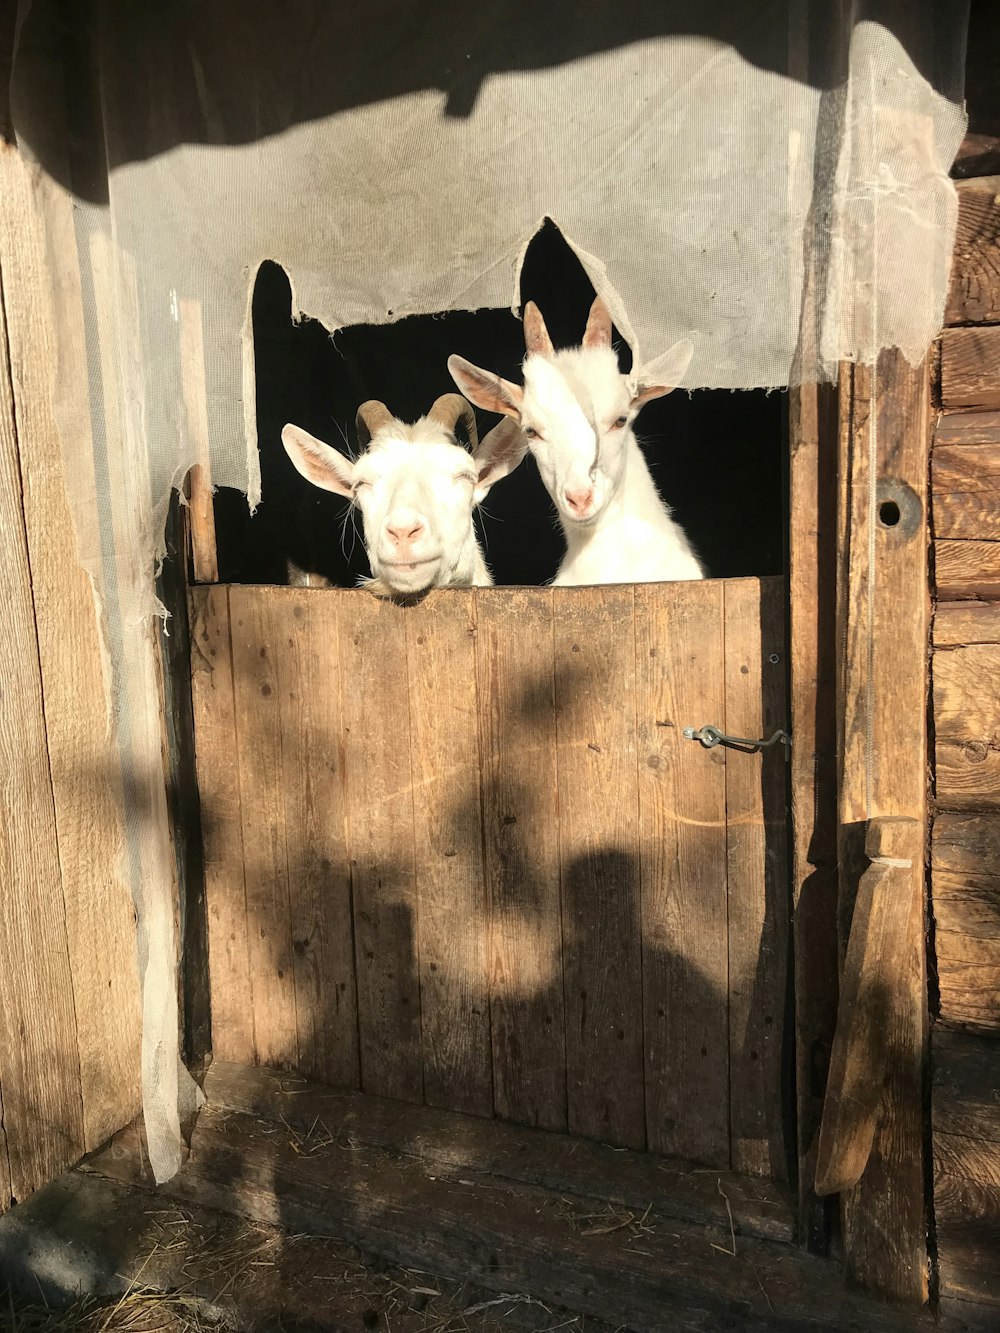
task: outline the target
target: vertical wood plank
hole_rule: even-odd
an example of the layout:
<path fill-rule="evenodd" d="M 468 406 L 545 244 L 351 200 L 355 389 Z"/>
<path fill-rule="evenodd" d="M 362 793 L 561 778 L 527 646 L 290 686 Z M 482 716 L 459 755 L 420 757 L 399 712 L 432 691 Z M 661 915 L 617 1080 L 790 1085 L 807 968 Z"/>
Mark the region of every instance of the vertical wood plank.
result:
<path fill-rule="evenodd" d="M 0 1130 L 0 1211 L 21 1200 L 73 1163 L 85 1151 L 80 1059 L 65 909 L 44 718 L 40 662 L 25 525 L 5 310 L 10 294 L 4 269 L 0 286 L 0 533 L 4 539 L 0 569 L 0 878 L 6 887 L 0 921 L 0 1092 L 4 1115 Z"/>
<path fill-rule="evenodd" d="M 649 1149 L 724 1167 L 729 1163 L 728 979 L 725 801 L 726 754 L 720 746 L 710 751 L 683 737 L 683 727 L 722 722 L 725 702 L 724 680 L 723 583 L 705 582 L 639 585 L 635 589 L 635 679 L 638 753 L 639 839 L 642 893 L 642 963 L 645 1042 L 645 1104 Z"/>
<path fill-rule="evenodd" d="M 559 835 L 551 589 L 477 589 L 478 687 L 485 873 L 491 922 L 490 995 L 494 1109 L 500 1117 L 557 1131 L 566 1129 L 566 1070 L 559 874 Z"/>
<path fill-rule="evenodd" d="M 643 1147 L 645 1143 L 640 935 L 640 881 L 636 755 L 633 590 L 629 586 L 553 589 L 555 671 L 569 1131 L 625 1146 Z"/>
<path fill-rule="evenodd" d="M 202 306 L 198 300 L 183 296 L 178 302 L 179 348 L 184 414 L 189 446 L 197 460 L 189 472 L 190 518 L 194 580 L 198 583 L 217 582 L 219 577 L 210 455 Z"/>
<path fill-rule="evenodd" d="M 410 755 L 415 807 L 414 840 L 418 903 L 418 945 L 424 1097 L 427 1104 L 483 1115 L 492 1114 L 490 1019 L 487 973 L 488 931 L 482 848 L 476 675 L 476 620 L 473 590 L 439 590 L 405 613 L 409 675 Z"/>
<path fill-rule="evenodd" d="M 232 586 L 229 593 L 237 753 L 242 824 L 249 960 L 252 983 L 255 1052 L 259 1063 L 294 1068 L 298 1062 L 295 984 L 292 948 L 288 852 L 285 805 L 276 795 L 275 773 L 283 766 L 282 697 L 285 644 L 276 632 L 281 621 L 278 600 L 287 590 Z"/>
<path fill-rule="evenodd" d="M 280 658 L 281 765 L 276 771 L 275 801 L 284 805 L 299 1068 L 304 1075 L 338 1085 L 360 1087 L 352 915 L 343 734 L 339 628 L 339 608 L 348 604 L 343 593 L 282 589 L 275 595 L 272 616 L 275 656 Z"/>
<path fill-rule="evenodd" d="M 928 364 L 912 369 L 899 352 L 882 352 L 875 370 L 855 366 L 845 415 L 839 592 L 842 629 L 838 713 L 841 740 L 840 821 L 840 887 L 843 939 L 864 864 L 866 821 L 880 815 L 926 818 L 926 664 L 928 647 L 927 532 L 926 510 L 930 417 Z M 906 942 L 905 994 L 900 996 L 878 1131 L 864 1176 L 856 1187 L 841 1196 L 846 1259 L 850 1276 L 867 1288 L 904 1301 L 921 1302 L 928 1298 L 923 1139 L 923 1089 L 928 1016 L 922 902 L 913 905 Z M 922 876 L 906 881 L 922 897 Z"/>
<path fill-rule="evenodd" d="M 23 497 L 45 711 L 45 730 L 58 842 L 82 1081 L 85 1148 L 93 1149 L 136 1115 L 140 1105 L 139 1051 L 141 1026 L 134 908 L 123 871 L 123 796 L 118 745 L 108 726 L 102 639 L 91 582 L 79 561 L 81 551 L 93 555 L 97 534 L 83 530 L 80 519 L 95 492 L 90 428 L 87 355 L 72 198 L 13 150 L 0 154 L 0 262 L 3 266 L 10 362 L 2 371 L 6 411 L 17 413 L 17 445 L 26 482 Z M 73 487 L 79 502 L 71 518 L 64 471 L 66 412 L 72 411 Z"/>
<path fill-rule="evenodd" d="M 784 1027 L 787 996 L 789 908 L 787 798 L 788 779 L 786 749 L 779 743 L 754 755 L 731 750 L 726 762 L 726 809 L 729 927 L 730 1129 L 732 1168 L 742 1173 L 782 1180 L 788 1176 L 785 1125 Z M 732 735 L 765 739 L 788 726 L 786 689 L 785 580 L 728 579 L 725 585 L 725 730 Z"/>
<path fill-rule="evenodd" d="M 789 576 L 792 746 L 791 755 L 791 809 L 793 833 L 792 890 L 795 1017 L 795 1071 L 800 1229 L 804 1245 L 815 1253 L 825 1250 L 831 1212 L 827 1201 L 817 1198 L 813 1186 L 825 1084 L 836 1021 L 838 976 L 837 921 L 837 761 L 836 688 L 837 634 L 836 606 L 838 387 L 806 384 L 790 392 L 789 413 L 790 478 L 790 571 Z"/>
<path fill-rule="evenodd" d="M 200 802 L 209 947 L 209 966 L 213 1052 L 216 1058 L 246 1064 L 256 1063 L 253 996 L 249 952 L 243 840 L 228 588 L 217 585 L 190 588 L 192 706 L 194 711 L 195 751 Z"/>
<path fill-rule="evenodd" d="M 405 618 L 406 610 L 360 591 L 341 594 L 339 642 L 343 683 L 343 718 L 354 922 L 361 1077 L 363 1091 L 418 1102 L 423 1097 L 417 936 L 417 901 L 414 871 L 414 814 L 409 737 L 410 727 Z"/>

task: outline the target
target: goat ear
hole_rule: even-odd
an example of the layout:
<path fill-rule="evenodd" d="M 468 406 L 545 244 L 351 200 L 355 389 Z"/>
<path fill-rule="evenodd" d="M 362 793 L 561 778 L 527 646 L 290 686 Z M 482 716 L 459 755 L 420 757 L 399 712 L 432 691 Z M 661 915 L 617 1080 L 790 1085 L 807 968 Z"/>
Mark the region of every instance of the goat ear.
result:
<path fill-rule="evenodd" d="M 524 458 L 528 449 L 528 441 L 517 423 L 510 419 L 504 419 L 489 432 L 473 453 L 473 460 L 479 472 L 475 490 L 475 504 L 481 503 L 493 484 L 515 470 Z"/>
<path fill-rule="evenodd" d="M 354 464 L 341 453 L 317 439 L 301 428 L 289 423 L 283 429 L 281 435 L 282 442 L 292 462 L 299 473 L 315 486 L 349 498 L 352 494 Z"/>
<path fill-rule="evenodd" d="M 611 347 L 611 340 L 612 322 L 610 313 L 602 298 L 598 295 L 592 304 L 582 342 L 583 347 L 592 348 Z"/>
<path fill-rule="evenodd" d="M 529 301 L 525 306 L 523 314 L 523 325 L 526 353 L 540 355 L 550 359 L 554 354 L 554 349 L 542 315 L 538 307 L 533 301 Z"/>
<path fill-rule="evenodd" d="M 636 388 L 631 403 L 632 410 L 637 411 L 647 402 L 670 393 L 678 384 L 686 372 L 693 356 L 694 346 L 688 339 L 682 339 L 665 352 L 643 367 L 636 377 Z"/>
<path fill-rule="evenodd" d="M 466 398 L 484 410 L 512 417 L 519 421 L 523 394 L 521 387 L 477 367 L 458 355 L 448 357 L 448 369 L 453 379 Z"/>

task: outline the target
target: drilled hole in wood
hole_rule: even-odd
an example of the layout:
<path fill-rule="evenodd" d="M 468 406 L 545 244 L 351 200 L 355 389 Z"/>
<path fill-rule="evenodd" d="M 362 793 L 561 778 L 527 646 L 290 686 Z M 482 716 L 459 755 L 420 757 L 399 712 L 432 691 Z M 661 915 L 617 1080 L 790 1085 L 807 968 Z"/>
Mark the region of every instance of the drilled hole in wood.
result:
<path fill-rule="evenodd" d="M 901 516 L 899 506 L 895 501 L 887 500 L 880 504 L 878 512 L 879 523 L 884 527 L 895 527 L 899 522 Z"/>

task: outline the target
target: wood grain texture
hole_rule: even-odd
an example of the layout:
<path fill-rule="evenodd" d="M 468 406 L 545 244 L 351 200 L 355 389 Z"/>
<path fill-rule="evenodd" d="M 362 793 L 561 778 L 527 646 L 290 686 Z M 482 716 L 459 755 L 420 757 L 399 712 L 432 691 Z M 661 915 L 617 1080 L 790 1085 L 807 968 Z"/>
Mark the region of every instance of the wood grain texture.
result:
<path fill-rule="evenodd" d="M 417 954 L 418 904 L 414 854 L 414 804 L 409 735 L 410 723 L 405 610 L 360 591 L 336 594 L 341 601 L 339 641 L 343 689 L 344 758 L 348 793 L 348 817 L 362 1089 L 375 1094 L 419 1102 L 423 1096 L 419 968 Z M 335 595 L 317 589 L 312 596 Z"/>
<path fill-rule="evenodd" d="M 941 814 L 935 821 L 932 842 L 931 890 L 941 1023 L 1000 1034 L 1000 816 Z"/>
<path fill-rule="evenodd" d="M 963 646 L 969 644 L 1000 644 L 1000 602 L 989 602 L 970 601 L 966 602 L 938 602 L 934 608 L 933 643 L 935 648 Z"/>
<path fill-rule="evenodd" d="M 995 1304 L 1000 1321 L 1000 1267 L 996 1264 L 1000 1250 L 1000 1154 L 996 1144 L 938 1130 L 933 1137 L 934 1196 L 939 1264 L 939 1280 L 942 1294 Z"/>
<path fill-rule="evenodd" d="M 0 530 L 4 539 L 4 557 L 0 565 L 0 681 L 0 874 L 7 889 L 0 919 L 0 1097 L 3 1109 L 0 1137 L 0 1212 L 23 1199 L 75 1161 L 85 1149 L 80 1056 L 67 925 L 46 734 L 39 652 L 24 515 L 15 405 L 4 313 L 10 298 L 6 266 L 0 272 Z"/>
<path fill-rule="evenodd" d="M 308 1076 L 356 1088 L 360 1079 L 343 729 L 339 623 L 343 597 L 318 597 L 299 590 L 280 591 L 275 598 L 274 632 L 277 652 L 283 657 L 280 673 L 281 766 L 272 776 L 275 803 L 284 805 L 299 1070 Z"/>
<path fill-rule="evenodd" d="M 864 839 L 867 822 L 880 816 L 926 819 L 926 663 L 929 622 L 926 561 L 930 418 L 928 365 L 912 368 L 898 352 L 883 352 L 874 371 L 855 366 L 841 405 L 844 428 L 841 463 L 839 618 L 841 638 L 837 710 L 840 741 L 840 868 L 841 938 L 846 940 L 857 887 L 865 866 Z M 847 1264 L 851 1277 L 873 1292 L 913 1303 L 926 1301 L 928 1264 L 925 1239 L 922 1087 L 927 1024 L 927 1001 L 922 913 L 913 913 L 905 944 L 904 991 L 897 996 L 889 1064 L 876 1135 L 863 1178 L 840 1198 Z M 898 510 L 898 522 L 885 524 L 881 505 L 891 500 Z"/>
<path fill-rule="evenodd" d="M 557 711 L 557 747 L 569 1131 L 624 1146 L 641 1148 L 645 1143 L 643 1075 L 640 868 L 637 854 L 638 816 L 635 713 L 622 707 L 634 694 L 633 588 L 607 586 L 595 589 L 553 589 L 555 691 Z"/>
<path fill-rule="evenodd" d="M 553 660 L 552 593 L 547 589 L 506 589 L 477 589 L 479 730 L 480 739 L 484 864 L 490 916 L 489 974 L 494 1105 L 497 1116 L 552 1130 L 565 1130 L 567 1119 L 559 861 L 559 824 Z"/>
<path fill-rule="evenodd" d="M 932 498 L 934 535 L 938 538 L 969 540 L 997 540 L 1000 536 L 1000 444 L 969 445 L 935 445 L 932 456 Z"/>
<path fill-rule="evenodd" d="M 825 1250 L 831 1208 L 814 1194 L 815 1161 L 827 1071 L 836 1020 L 838 976 L 837 917 L 837 750 L 836 693 L 837 633 L 836 604 L 838 417 L 839 386 L 806 385 L 789 391 L 790 483 L 790 700 L 793 743 L 791 754 L 792 875 L 795 1032 L 795 1086 L 798 1128 L 800 1225 L 804 1243 L 813 1251 Z"/>
<path fill-rule="evenodd" d="M 255 1061 L 254 1014 L 244 873 L 243 835 L 232 660 L 228 587 L 213 585 L 189 590 L 191 633 L 191 681 L 195 731 L 195 748 L 201 816 L 208 930 L 213 1052 L 218 1059 L 250 1063 Z"/>
<path fill-rule="evenodd" d="M 410 761 L 414 793 L 414 853 L 418 874 L 417 952 L 420 975 L 420 1004 L 424 1097 L 427 1104 L 484 1115 L 492 1114 L 489 992 L 486 977 L 489 927 L 483 874 L 476 671 L 476 621 L 474 593 L 444 589 L 405 612 L 409 691 Z"/>
<path fill-rule="evenodd" d="M 936 595 L 943 599 L 962 599 L 967 598 L 1000 599 L 1000 542 L 989 540 L 955 540 L 945 539 L 934 542 L 934 563 Z"/>
<path fill-rule="evenodd" d="M 683 736 L 684 726 L 699 727 L 725 717 L 724 585 L 719 581 L 666 585 L 638 585 L 635 589 L 635 677 L 639 786 L 639 839 L 642 900 L 642 971 L 645 1045 L 645 1107 L 649 1148 L 721 1167 L 729 1163 L 729 1068 L 726 822 L 726 754 L 721 746 L 709 751 Z M 692 1086 L 704 1091 L 695 1099 L 688 1094 Z"/>
<path fill-rule="evenodd" d="M 864 853 L 872 862 L 862 876 L 855 901 L 841 984 L 837 1027 L 833 1046 L 816 1169 L 816 1192 L 822 1196 L 855 1187 L 867 1167 L 874 1140 L 887 1074 L 894 1059 L 905 1058 L 908 1014 L 905 1009 L 910 990 L 911 948 L 914 918 L 923 921 L 924 825 L 915 819 L 876 819 L 869 822 Z M 902 1038 L 903 1052 L 893 1049 Z M 900 1014 L 899 997 L 905 1005 Z"/>
<path fill-rule="evenodd" d="M 1000 322 L 1000 176 L 995 175 L 959 181 L 956 186 L 959 208 L 950 287 L 945 310 L 946 325 Z"/>
<path fill-rule="evenodd" d="M 955 1031 L 936 1025 L 932 1032 L 933 1107 L 932 1112 L 934 1134 L 945 1133 L 993 1145 L 1000 1151 L 1000 1082 L 997 1078 L 1000 1044 L 996 1037 Z"/>
<path fill-rule="evenodd" d="M 137 1114 L 140 1103 L 139 1051 L 141 1023 L 134 909 L 123 866 L 123 795 L 118 744 L 108 726 L 102 639 L 91 581 L 79 562 L 81 551 L 95 555 L 96 533 L 75 527 L 67 497 L 62 435 L 54 411 L 59 385 L 77 385 L 80 397 L 71 440 L 77 456 L 71 481 L 79 498 L 95 493 L 88 390 L 88 371 L 73 200 L 14 151 L 0 155 L 0 260 L 4 275 L 9 363 L 2 372 L 6 394 L 13 393 L 21 467 L 25 480 L 23 502 L 34 597 L 49 766 L 56 823 L 82 1085 L 85 1148 L 92 1149 Z"/>
<path fill-rule="evenodd" d="M 958 445 L 1000 445 L 1000 411 L 974 411 L 963 410 L 941 412 L 934 433 L 934 448 Z"/>
<path fill-rule="evenodd" d="M 1000 645 L 976 644 L 934 653 L 932 665 L 935 736 L 935 789 L 939 806 L 946 808 L 1000 807 L 1000 793 L 996 781 L 1000 771 L 1000 694 L 996 689 L 997 673 L 1000 668 Z"/>
<path fill-rule="evenodd" d="M 192 549 L 193 578 L 196 583 L 216 583 L 219 577 L 211 469 L 203 322 L 201 302 L 191 297 L 181 297 L 178 302 L 178 341 L 187 449 L 196 461 L 189 472 L 189 514 Z"/>
<path fill-rule="evenodd" d="M 941 389 L 942 405 L 946 408 L 963 407 L 1000 408 L 1000 326 L 946 329 L 941 336 Z"/>
<path fill-rule="evenodd" d="M 247 588 L 235 585 L 229 590 L 236 746 L 239 774 L 248 946 L 253 1005 L 255 1056 L 260 1063 L 295 1068 L 299 1058 L 291 916 L 290 854 L 295 855 L 296 824 L 287 827 L 288 810 L 278 795 L 283 774 L 284 722 L 288 707 L 282 707 L 296 667 L 286 651 L 283 624 L 285 593 L 283 589 Z"/>
<path fill-rule="evenodd" d="M 729 971 L 729 1043 L 731 1164 L 735 1171 L 776 1179 L 787 1178 L 787 1147 L 782 1119 L 785 1085 L 785 1017 L 788 978 L 789 906 L 787 811 L 788 767 L 785 747 L 779 743 L 754 755 L 731 749 L 726 758 L 726 803 Z M 725 730 L 732 735 L 763 739 L 789 727 L 786 683 L 785 580 L 730 579 L 724 585 L 725 641 Z"/>

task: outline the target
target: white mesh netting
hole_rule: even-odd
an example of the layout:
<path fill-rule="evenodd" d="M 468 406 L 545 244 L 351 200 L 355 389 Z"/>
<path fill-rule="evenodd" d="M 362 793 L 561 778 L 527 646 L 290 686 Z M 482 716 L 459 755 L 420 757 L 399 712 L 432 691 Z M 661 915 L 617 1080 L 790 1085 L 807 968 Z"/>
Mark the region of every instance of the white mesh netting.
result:
<path fill-rule="evenodd" d="M 965 15 L 963 3 L 809 5 L 805 2 L 719 5 L 709 20 L 678 4 L 539 7 L 524 0 L 478 8 L 386 0 L 362 7 L 296 0 L 281 5 L 143 6 L 97 1 L 79 47 L 53 38 L 47 5 L 21 0 L 11 97 L 19 148 L 38 160 L 37 201 L 49 220 L 56 299 L 67 304 L 66 337 L 85 331 L 87 385 L 53 375 L 68 474 L 94 481 L 71 489 L 82 560 L 94 580 L 109 649 L 111 700 L 134 809 L 134 853 L 124 868 L 137 903 L 145 1012 L 144 1100 L 153 1166 L 161 1179 L 179 1163 L 178 1105 L 194 1095 L 177 1055 L 176 956 L 152 643 L 143 630 L 158 611 L 151 579 L 171 490 L 208 450 L 214 482 L 259 495 L 248 306 L 259 261 L 277 259 L 291 276 L 295 307 L 334 328 L 423 312 L 517 305 L 519 259 L 543 217 L 552 217 L 572 244 L 638 356 L 653 356 L 682 335 L 696 344 L 686 387 L 778 386 L 832 377 L 841 359 L 873 361 L 880 348 L 897 346 L 916 363 L 941 325 L 957 206 L 948 172 L 965 127 L 960 101 Z M 68 198 L 76 253 L 66 251 Z M 69 118 L 53 112 L 68 87 Z"/>

